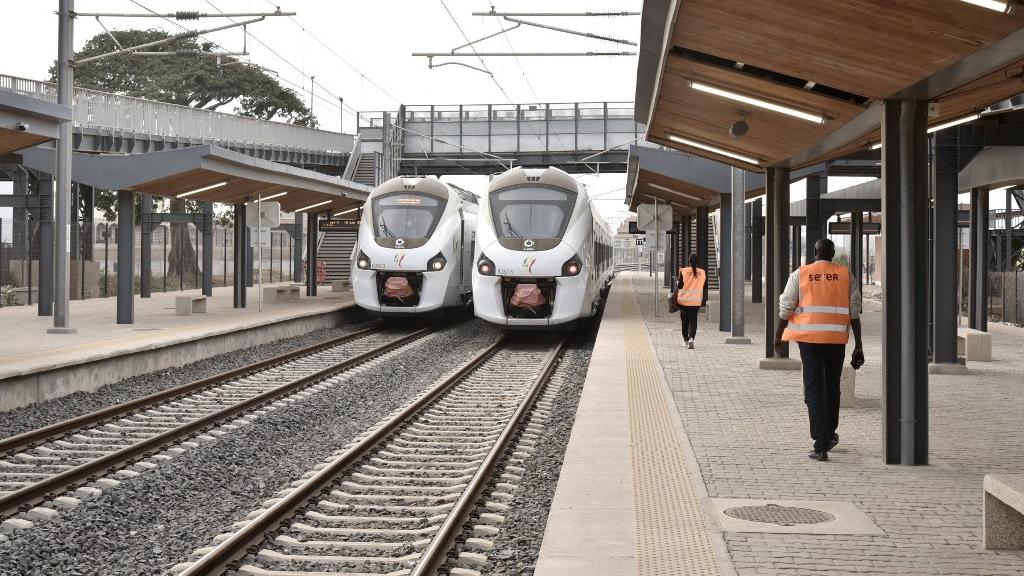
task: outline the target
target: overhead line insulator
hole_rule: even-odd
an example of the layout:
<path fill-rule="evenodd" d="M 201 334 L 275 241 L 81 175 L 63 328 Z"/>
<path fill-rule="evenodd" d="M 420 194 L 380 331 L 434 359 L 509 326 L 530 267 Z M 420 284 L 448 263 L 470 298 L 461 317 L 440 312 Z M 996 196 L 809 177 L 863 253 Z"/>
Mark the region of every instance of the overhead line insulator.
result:
<path fill-rule="evenodd" d="M 175 20 L 198 20 L 200 17 L 200 11 L 177 11 L 175 14 Z"/>

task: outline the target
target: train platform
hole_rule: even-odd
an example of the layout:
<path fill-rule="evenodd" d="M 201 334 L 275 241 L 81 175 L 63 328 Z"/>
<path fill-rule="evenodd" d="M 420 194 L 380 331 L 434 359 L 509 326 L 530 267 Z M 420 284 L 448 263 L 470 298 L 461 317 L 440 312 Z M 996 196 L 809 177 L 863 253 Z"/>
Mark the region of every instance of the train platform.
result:
<path fill-rule="evenodd" d="M 970 363 L 967 375 L 931 375 L 930 462 L 926 467 L 885 466 L 881 450 L 881 301 L 866 299 L 863 318 L 866 364 L 857 374 L 854 406 L 841 410 L 839 431 L 841 441 L 825 463 L 806 458 L 810 445 L 800 372 L 758 369 L 764 346 L 762 305 L 746 302 L 746 333 L 751 345 L 725 344 L 727 334 L 702 314 L 694 351 L 683 348 L 678 316 L 665 311 L 664 294 L 645 273 L 625 272 L 618 275 L 609 297 L 541 547 L 536 574 L 648 575 L 733 574 L 742 576 L 826 574 L 1020 574 L 1024 567 L 1024 552 L 985 550 L 982 542 L 983 478 L 986 473 L 1024 473 L 1024 444 L 1020 440 L 1024 395 L 1019 375 L 1024 367 L 1024 330 L 992 323 L 993 361 Z"/>
<path fill-rule="evenodd" d="M 205 312 L 188 315 L 176 315 L 176 299 L 180 296 L 200 297 L 200 290 L 157 293 L 146 299 L 135 297 L 135 324 L 117 324 L 114 297 L 77 300 L 70 302 L 73 334 L 48 334 L 53 318 L 38 316 L 34 306 L 0 308 L 3 344 L 0 348 L 0 411 L 80 391 L 90 391 L 131 376 L 182 364 L 322 328 L 337 326 L 355 305 L 350 291 L 335 293 L 321 287 L 318 296 L 276 301 L 264 301 L 262 311 L 258 310 L 258 287 L 248 288 L 246 309 L 233 309 L 232 287 L 219 287 L 205 302 Z M 264 283 L 264 288 L 289 285 Z"/>

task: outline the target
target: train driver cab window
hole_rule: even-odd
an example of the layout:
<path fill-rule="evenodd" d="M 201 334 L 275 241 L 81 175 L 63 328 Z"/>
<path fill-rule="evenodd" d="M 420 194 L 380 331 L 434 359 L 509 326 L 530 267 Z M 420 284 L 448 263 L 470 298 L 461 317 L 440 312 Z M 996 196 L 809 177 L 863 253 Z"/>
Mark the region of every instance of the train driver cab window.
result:
<path fill-rule="evenodd" d="M 444 210 L 445 200 L 433 196 L 422 194 L 397 193 L 384 195 L 374 199 L 372 203 L 372 214 L 377 238 L 427 238 L 434 230 Z"/>
<path fill-rule="evenodd" d="M 570 219 L 576 200 L 575 193 L 552 188 L 536 187 L 517 187 L 493 192 L 490 197 L 490 203 L 495 230 L 499 238 L 560 239 L 564 233 Z"/>

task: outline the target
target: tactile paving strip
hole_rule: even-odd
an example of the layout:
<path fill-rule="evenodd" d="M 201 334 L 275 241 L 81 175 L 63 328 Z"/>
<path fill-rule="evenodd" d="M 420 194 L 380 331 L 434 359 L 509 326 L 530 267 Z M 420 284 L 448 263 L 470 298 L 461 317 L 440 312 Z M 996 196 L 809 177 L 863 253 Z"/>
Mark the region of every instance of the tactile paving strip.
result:
<path fill-rule="evenodd" d="M 640 576 L 718 575 L 719 568 L 704 515 L 683 456 L 683 447 L 671 417 L 670 408 L 663 392 L 657 368 L 658 361 L 635 299 L 631 282 L 624 282 L 619 285 L 630 291 L 623 300 L 626 329 L 625 353 L 628 388 L 633 483 L 634 487 L 636 572 Z"/>

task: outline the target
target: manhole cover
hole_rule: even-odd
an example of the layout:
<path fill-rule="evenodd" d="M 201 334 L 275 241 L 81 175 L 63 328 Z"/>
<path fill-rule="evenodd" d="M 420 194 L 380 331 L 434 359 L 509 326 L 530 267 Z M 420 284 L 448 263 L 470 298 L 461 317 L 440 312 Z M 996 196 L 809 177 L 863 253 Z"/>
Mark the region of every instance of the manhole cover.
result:
<path fill-rule="evenodd" d="M 731 517 L 747 521 L 776 524 L 782 526 L 791 526 L 803 524 L 818 524 L 834 521 L 835 517 L 828 513 L 817 510 L 805 508 L 782 506 L 771 504 L 765 505 L 735 507 L 724 510 L 724 514 Z"/>

